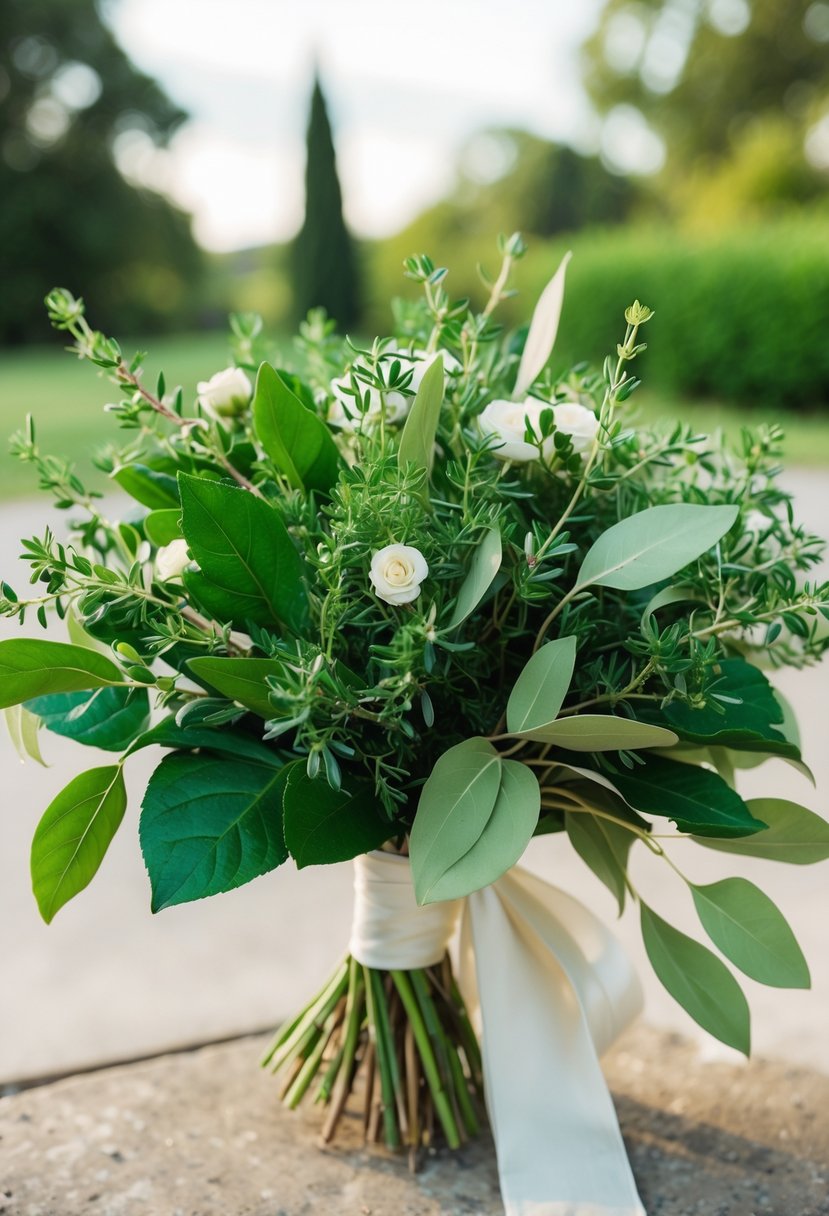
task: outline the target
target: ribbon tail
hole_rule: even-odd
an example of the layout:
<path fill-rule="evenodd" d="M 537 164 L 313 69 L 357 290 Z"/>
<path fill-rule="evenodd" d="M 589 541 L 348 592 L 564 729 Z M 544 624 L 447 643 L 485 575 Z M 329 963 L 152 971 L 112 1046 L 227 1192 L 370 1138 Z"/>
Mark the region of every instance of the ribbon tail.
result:
<path fill-rule="evenodd" d="M 462 976 L 468 1001 L 478 997 L 487 1103 L 497 1151 L 501 1189 L 507 1216 L 645 1216 L 598 1055 L 641 1008 L 638 982 L 620 947 L 601 923 L 575 899 L 516 868 L 495 884 L 468 897 L 462 930 Z M 474 952 L 474 983 L 470 982 L 470 955 Z"/>

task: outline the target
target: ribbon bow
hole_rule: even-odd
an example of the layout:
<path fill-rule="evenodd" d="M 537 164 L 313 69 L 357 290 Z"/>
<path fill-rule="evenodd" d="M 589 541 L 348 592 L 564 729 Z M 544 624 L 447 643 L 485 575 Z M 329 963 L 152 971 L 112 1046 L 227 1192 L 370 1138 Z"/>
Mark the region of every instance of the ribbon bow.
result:
<path fill-rule="evenodd" d="M 440 962 L 460 923 L 460 984 L 471 1015 L 481 1031 L 486 1101 L 497 1153 L 500 1184 L 507 1216 L 645 1216 L 598 1058 L 641 1011 L 642 995 L 638 979 L 620 945 L 598 918 L 576 899 L 517 866 L 490 886 L 461 900 L 417 906 L 407 858 L 378 851 L 355 859 L 355 912 L 349 951 L 364 965 L 382 970 L 422 968 Z"/>

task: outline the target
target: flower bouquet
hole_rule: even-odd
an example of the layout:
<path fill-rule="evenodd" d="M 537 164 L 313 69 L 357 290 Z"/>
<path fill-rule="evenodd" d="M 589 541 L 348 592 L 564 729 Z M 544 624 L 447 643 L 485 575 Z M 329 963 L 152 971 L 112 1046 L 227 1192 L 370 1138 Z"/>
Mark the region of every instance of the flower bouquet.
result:
<path fill-rule="evenodd" d="M 265 1058 L 291 1107 L 308 1095 L 328 1107 L 323 1132 L 330 1139 L 350 1099 L 361 1104 L 367 1138 L 412 1151 L 440 1136 L 453 1149 L 481 1127 L 485 1096 L 510 1213 L 642 1212 L 597 1056 L 640 1007 L 636 976 L 593 910 L 515 866 L 533 836 L 562 832 L 619 903 L 638 901 L 646 950 L 659 979 L 700 1025 L 727 1044 L 749 1052 L 749 1008 L 734 973 L 714 951 L 672 927 L 629 877 L 630 849 L 644 847 L 678 870 L 689 847 L 804 864 L 829 856 L 829 826 L 811 811 L 778 797 L 743 801 L 734 774 L 775 755 L 803 769 L 795 721 L 761 668 L 816 661 L 826 647 L 829 586 L 807 581 L 823 545 L 794 522 L 790 497 L 778 486 L 780 430 L 746 431 L 738 451 L 686 424 L 644 426 L 631 403 L 649 308 L 632 303 L 616 350 L 599 370 L 550 363 L 563 297 L 566 259 L 539 299 L 529 327 L 509 332 L 494 321 L 524 247 L 518 235 L 501 242 L 502 263 L 480 311 L 447 295 L 444 271 L 423 255 L 405 263 L 421 298 L 396 306 L 394 335 L 361 346 L 339 338 L 320 312 L 302 325 L 291 356 L 268 361 L 257 318 L 232 318 L 233 366 L 200 384 L 194 405 L 160 379 L 151 388 L 115 341 L 91 329 L 81 301 L 58 289 L 46 300 L 53 324 L 120 389 L 111 406 L 125 439 L 97 461 L 133 504 L 115 517 L 64 461 L 41 454 L 32 422 L 12 444 L 71 518 L 71 541 L 47 534 L 23 542 L 33 590 L 2 584 L 1 612 L 47 626 L 50 612 L 65 620 L 69 639 L 16 638 L 0 642 L 0 699 L 20 747 L 34 749 L 39 725 L 119 756 L 74 778 L 46 809 L 31 846 L 34 893 L 46 921 L 92 880 L 125 813 L 124 763 L 149 744 L 169 749 L 147 783 L 138 830 L 156 911 L 235 888 L 292 860 L 299 867 L 355 860 L 356 909 L 348 952 L 320 993 L 279 1031 Z M 780 910 L 747 879 L 689 885 L 703 930 L 730 964 L 767 985 L 808 987 L 808 967 Z"/>

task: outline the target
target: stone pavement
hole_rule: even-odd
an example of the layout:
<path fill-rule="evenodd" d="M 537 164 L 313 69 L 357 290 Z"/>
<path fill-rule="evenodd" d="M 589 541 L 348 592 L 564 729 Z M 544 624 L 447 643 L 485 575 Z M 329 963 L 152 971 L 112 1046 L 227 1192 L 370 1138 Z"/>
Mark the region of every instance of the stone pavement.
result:
<path fill-rule="evenodd" d="M 260 1041 L 247 1040 L 81 1076 L 0 1100 L 0 1215 L 5 1216 L 440 1216 L 501 1216 L 492 1143 L 486 1136 L 455 1154 L 440 1150 L 426 1156 L 421 1173 L 411 1176 L 402 1157 L 362 1148 L 360 1116 L 344 1121 L 344 1144 L 323 1149 L 319 1146 L 320 1111 L 310 1108 L 294 1114 L 278 1106 L 273 1079 L 255 1068 Z M 741 1069 L 724 1063 L 701 1063 L 691 1042 L 642 1027 L 627 1035 L 607 1059 L 607 1071 L 641 1196 L 650 1216 L 829 1216 L 829 1078 L 761 1060 Z"/>
<path fill-rule="evenodd" d="M 0 1083 L 158 1051 L 262 1028 L 283 1018 L 311 992 L 344 950 L 350 913 L 350 872 L 347 866 L 316 868 L 299 873 L 287 866 L 234 892 L 150 916 L 148 884 L 138 848 L 137 815 L 143 784 L 162 753 L 140 752 L 126 767 L 131 800 L 125 821 L 91 887 L 62 909 L 50 927 L 40 920 L 29 886 L 28 853 L 36 821 L 48 803 L 76 772 L 111 759 L 45 732 L 41 741 L 50 768 L 20 764 L 0 724 L 0 958 L 2 962 L 2 997 L 0 1001 Z M 829 1071 L 829 952 L 826 946 L 826 867 L 785 867 L 772 862 L 749 863 L 678 842 L 675 857 L 699 883 L 742 872 L 767 890 L 789 918 L 813 969 L 812 992 L 769 990 L 742 978 L 754 1015 L 754 1043 L 758 1053 Z M 826 816 L 829 787 L 829 749 L 826 745 L 829 663 L 821 669 L 782 673 L 777 681 L 799 711 L 806 756 L 817 774 L 818 788 L 777 760 L 746 774 L 744 793 L 755 796 L 772 792 L 801 801 Z M 586 901 L 613 922 L 614 906 L 610 895 L 574 856 L 566 840 L 550 838 L 533 842 L 525 860 L 532 869 Z M 616 928 L 644 978 L 648 1022 L 698 1038 L 709 1056 L 734 1059 L 700 1032 L 657 983 L 643 953 L 636 915 L 630 909 Z M 689 896 L 667 868 L 642 849 L 634 852 L 634 878 L 655 908 L 687 932 L 700 934 Z M 15 566 L 20 533 L 35 534 L 55 515 L 46 503 L 27 502 L 0 508 L 0 576 L 21 584 L 24 568 Z M 823 473 L 791 473 L 803 521 L 826 533 L 829 516 L 829 480 Z M 2 621 L 0 636 L 15 636 L 16 624 Z"/>

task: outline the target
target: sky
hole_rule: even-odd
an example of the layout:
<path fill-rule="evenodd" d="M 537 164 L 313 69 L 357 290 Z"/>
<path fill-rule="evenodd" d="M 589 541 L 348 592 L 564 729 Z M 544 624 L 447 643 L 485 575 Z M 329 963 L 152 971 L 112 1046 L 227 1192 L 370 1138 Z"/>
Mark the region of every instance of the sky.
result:
<path fill-rule="evenodd" d="M 587 149 L 597 146 L 597 127 L 579 80 L 578 45 L 595 25 L 600 0 L 417 0 L 417 4 L 371 0 L 114 0 L 107 13 L 118 40 L 140 67 L 157 78 L 192 118 L 176 135 L 168 153 L 158 154 L 140 134 L 127 135 L 118 150 L 122 171 L 138 180 L 151 178 L 194 214 L 197 239 L 210 250 L 222 251 L 291 238 L 300 224 L 303 204 L 304 131 L 314 62 L 319 64 L 335 130 L 347 221 L 360 236 L 385 236 L 399 229 L 452 186 L 458 152 L 475 132 L 491 126 L 516 126 Z"/>

